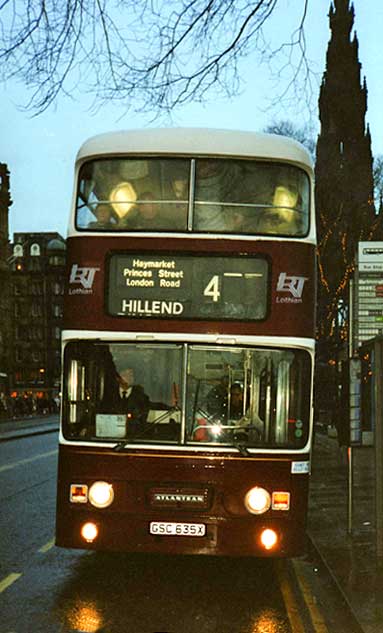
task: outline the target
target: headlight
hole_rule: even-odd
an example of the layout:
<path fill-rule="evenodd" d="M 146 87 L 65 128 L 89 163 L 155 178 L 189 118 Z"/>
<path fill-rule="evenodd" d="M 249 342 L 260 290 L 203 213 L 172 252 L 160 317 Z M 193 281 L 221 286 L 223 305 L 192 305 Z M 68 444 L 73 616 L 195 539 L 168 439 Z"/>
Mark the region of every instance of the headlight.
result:
<path fill-rule="evenodd" d="M 112 485 L 103 481 L 99 481 L 92 484 L 89 490 L 88 495 L 89 502 L 94 506 L 98 508 L 104 508 L 109 506 L 113 502 L 114 498 L 114 493 Z"/>
<path fill-rule="evenodd" d="M 262 514 L 269 510 L 271 503 L 271 498 L 269 493 L 265 489 L 258 487 L 254 487 L 248 491 L 246 495 L 244 500 L 246 509 L 251 513 L 256 514 Z"/>

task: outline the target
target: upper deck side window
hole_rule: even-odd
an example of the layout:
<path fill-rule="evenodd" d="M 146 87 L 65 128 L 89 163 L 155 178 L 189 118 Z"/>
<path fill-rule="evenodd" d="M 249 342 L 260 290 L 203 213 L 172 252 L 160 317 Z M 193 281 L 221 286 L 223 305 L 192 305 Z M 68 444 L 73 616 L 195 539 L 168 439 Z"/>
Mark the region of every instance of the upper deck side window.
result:
<path fill-rule="evenodd" d="M 79 230 L 110 231 L 155 231 L 220 233 L 260 235 L 305 236 L 309 228 L 309 209 L 310 193 L 308 176 L 300 169 L 292 165 L 251 160 L 207 158 L 188 159 L 140 158 L 110 158 L 91 161 L 83 165 L 80 171 L 77 195 L 76 225 Z"/>

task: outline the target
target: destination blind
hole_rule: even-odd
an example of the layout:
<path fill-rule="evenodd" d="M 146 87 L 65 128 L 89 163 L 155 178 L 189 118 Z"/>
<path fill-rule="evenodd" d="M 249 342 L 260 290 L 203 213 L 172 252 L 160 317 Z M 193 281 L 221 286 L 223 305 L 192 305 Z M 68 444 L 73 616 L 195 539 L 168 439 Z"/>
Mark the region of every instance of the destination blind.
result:
<path fill-rule="evenodd" d="M 266 318 L 268 265 L 264 258 L 251 256 L 212 256 L 145 254 L 114 254 L 109 263 L 109 279 L 107 299 L 108 312 L 113 315 L 134 318 L 256 320 L 260 320 Z"/>

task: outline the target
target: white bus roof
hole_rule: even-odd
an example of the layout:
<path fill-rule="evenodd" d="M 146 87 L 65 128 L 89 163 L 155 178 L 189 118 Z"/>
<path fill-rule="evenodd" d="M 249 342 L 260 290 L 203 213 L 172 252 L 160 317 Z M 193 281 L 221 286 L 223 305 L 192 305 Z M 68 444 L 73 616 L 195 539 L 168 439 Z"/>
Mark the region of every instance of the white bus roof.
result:
<path fill-rule="evenodd" d="M 149 129 L 117 131 L 95 136 L 87 140 L 81 147 L 77 156 L 77 160 L 82 162 L 86 159 L 100 157 L 132 154 L 137 155 L 182 155 L 238 157 L 267 159 L 287 161 L 304 166 L 307 170 L 312 170 L 312 160 L 307 150 L 298 142 L 290 138 L 278 135 L 243 131 L 226 130 L 203 128 L 171 128 Z"/>

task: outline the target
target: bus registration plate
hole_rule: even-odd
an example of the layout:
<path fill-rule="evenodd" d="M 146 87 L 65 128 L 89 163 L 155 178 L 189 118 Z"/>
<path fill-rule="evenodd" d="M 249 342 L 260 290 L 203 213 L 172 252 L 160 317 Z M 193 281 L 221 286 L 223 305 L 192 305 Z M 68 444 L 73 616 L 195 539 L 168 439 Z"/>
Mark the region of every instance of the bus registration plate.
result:
<path fill-rule="evenodd" d="M 166 522 L 151 522 L 149 528 L 150 534 L 162 536 L 184 536 L 203 537 L 206 533 L 206 524 L 190 523 Z"/>

